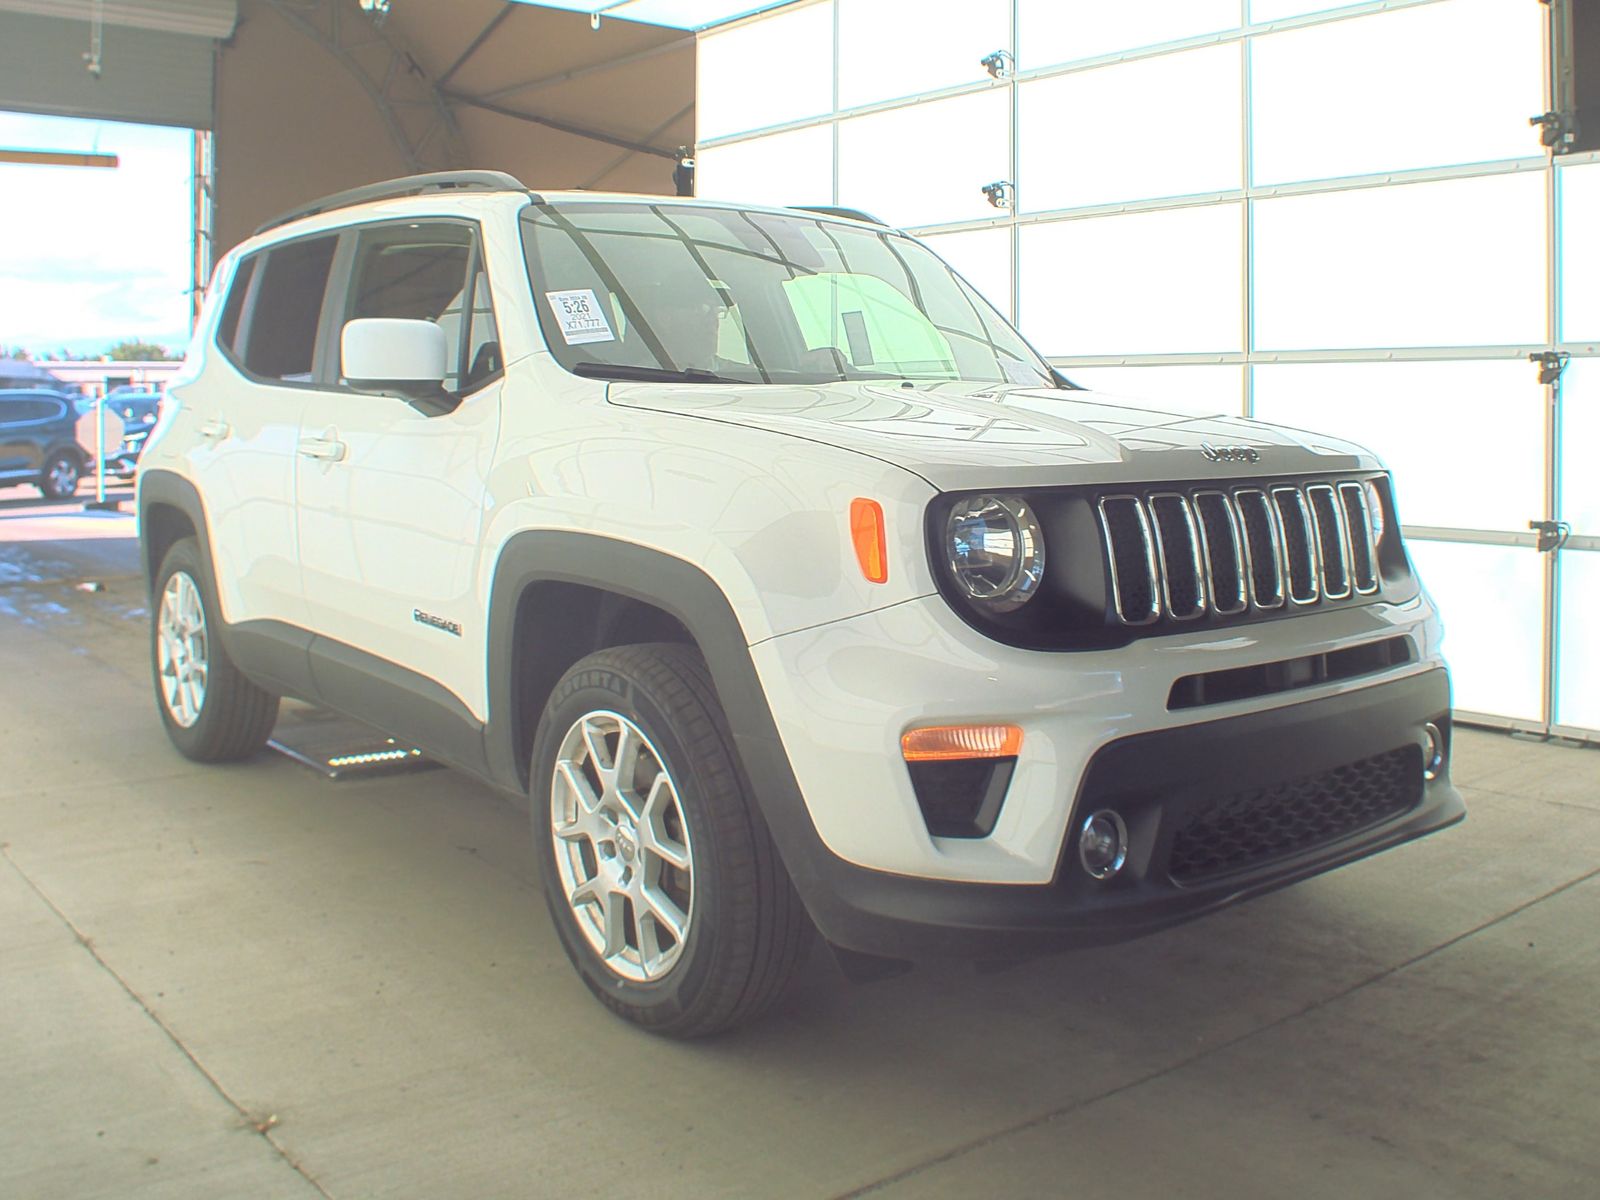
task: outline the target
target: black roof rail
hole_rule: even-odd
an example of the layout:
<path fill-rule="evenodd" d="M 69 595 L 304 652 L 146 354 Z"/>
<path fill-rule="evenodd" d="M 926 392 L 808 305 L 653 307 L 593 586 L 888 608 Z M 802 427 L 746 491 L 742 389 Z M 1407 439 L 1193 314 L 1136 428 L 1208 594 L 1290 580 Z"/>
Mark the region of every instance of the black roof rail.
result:
<path fill-rule="evenodd" d="M 848 207 L 828 206 L 798 205 L 793 207 L 797 210 L 817 213 L 832 216 L 842 217 L 880 226 L 888 227 L 886 222 L 860 210 Z"/>
<path fill-rule="evenodd" d="M 254 231 L 259 234 L 300 218 L 372 201 L 429 193 L 461 190 L 530 191 L 522 182 L 506 172 L 479 170 L 438 172 L 403 177 L 346 190 L 320 198 L 270 220 Z M 540 204 L 542 199 L 534 194 L 533 201 Z"/>

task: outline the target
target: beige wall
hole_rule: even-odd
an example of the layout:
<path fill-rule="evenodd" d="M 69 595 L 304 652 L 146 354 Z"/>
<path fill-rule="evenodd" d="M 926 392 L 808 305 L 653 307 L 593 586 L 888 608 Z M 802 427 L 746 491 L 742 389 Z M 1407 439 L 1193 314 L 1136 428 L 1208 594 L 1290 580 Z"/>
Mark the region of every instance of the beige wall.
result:
<path fill-rule="evenodd" d="M 280 212 L 324 194 L 407 173 L 407 165 L 367 92 L 330 51 L 291 25 L 263 0 L 241 0 L 239 28 L 220 54 L 217 81 L 215 229 L 218 255 Z M 596 33 L 583 15 L 519 5 L 449 83 L 453 89 L 478 96 L 615 59 L 647 55 L 630 64 L 494 98 L 497 104 L 663 148 L 692 143 L 695 53 L 691 37 L 679 31 L 608 20 Z M 672 193 L 672 162 L 471 107 L 456 106 L 465 167 L 506 170 L 534 188 L 565 188 Z M 448 4 L 395 5 L 390 28 L 406 40 L 431 79 L 441 77 L 503 6 L 502 0 L 453 0 Z M 339 0 L 348 6 L 347 18 L 359 21 L 355 0 Z"/>
<path fill-rule="evenodd" d="M 287 23 L 266 4 L 245 0 L 234 36 L 223 48 L 217 74 L 215 258 L 273 216 L 316 196 L 405 173 L 405 166 L 368 94 L 332 55 Z"/>

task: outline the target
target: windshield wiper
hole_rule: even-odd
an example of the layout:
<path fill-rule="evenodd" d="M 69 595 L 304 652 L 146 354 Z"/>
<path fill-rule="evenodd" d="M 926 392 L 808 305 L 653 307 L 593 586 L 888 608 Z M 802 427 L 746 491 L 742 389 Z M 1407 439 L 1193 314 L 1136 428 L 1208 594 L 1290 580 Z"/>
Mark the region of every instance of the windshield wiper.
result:
<path fill-rule="evenodd" d="M 579 362 L 568 369 L 582 377 L 629 381 L 686 382 L 703 383 L 733 383 L 740 382 L 700 368 L 673 369 L 633 364 L 610 364 L 590 362 Z"/>

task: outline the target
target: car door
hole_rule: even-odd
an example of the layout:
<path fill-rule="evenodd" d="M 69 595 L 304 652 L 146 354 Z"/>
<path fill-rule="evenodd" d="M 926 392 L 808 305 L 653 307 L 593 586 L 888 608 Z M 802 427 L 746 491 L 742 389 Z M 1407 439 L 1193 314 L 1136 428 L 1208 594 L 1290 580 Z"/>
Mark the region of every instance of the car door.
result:
<path fill-rule="evenodd" d="M 338 237 L 323 235 L 282 243 L 244 260 L 235 271 L 217 334 L 218 355 L 211 355 L 199 381 L 177 392 L 180 416 L 193 423 L 186 437 L 189 468 L 206 503 L 217 588 L 224 618 L 231 623 L 271 621 L 298 628 L 306 625 L 294 500 L 296 454 L 302 409 L 317 387 L 320 321 Z"/>
<path fill-rule="evenodd" d="M 0 395 L 0 472 L 20 472 L 38 467 L 37 456 L 38 450 L 32 433 L 36 428 L 37 416 L 34 397 L 27 394 Z"/>
<path fill-rule="evenodd" d="M 332 644 L 314 646 L 313 665 L 319 691 L 328 701 L 383 723 L 371 697 L 387 685 L 482 719 L 485 709 L 486 630 L 474 593 L 487 481 L 500 429 L 500 348 L 476 225 L 468 222 L 441 220 L 368 226 L 347 235 L 340 274 L 349 280 L 324 336 L 333 347 L 345 321 L 375 317 L 431 320 L 444 329 L 451 352 L 445 404 L 419 407 L 395 395 L 366 394 L 344 384 L 312 395 L 303 414 L 296 468 L 302 576 L 311 626 Z M 403 720 L 388 731 L 403 732 Z"/>

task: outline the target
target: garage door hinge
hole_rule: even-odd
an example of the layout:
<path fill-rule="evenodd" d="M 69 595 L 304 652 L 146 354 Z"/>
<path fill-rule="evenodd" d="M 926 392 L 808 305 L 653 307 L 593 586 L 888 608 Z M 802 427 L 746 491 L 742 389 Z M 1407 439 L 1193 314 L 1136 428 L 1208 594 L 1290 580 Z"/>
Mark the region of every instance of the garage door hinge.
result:
<path fill-rule="evenodd" d="M 1569 352 L 1559 351 L 1542 351 L 1528 354 L 1528 359 L 1539 367 L 1539 382 L 1541 386 L 1557 384 L 1566 368 L 1570 357 Z"/>
<path fill-rule="evenodd" d="M 1536 532 L 1538 536 L 1536 548 L 1540 553 L 1548 553 L 1560 548 L 1565 544 L 1571 533 L 1571 528 L 1568 523 L 1560 521 L 1543 521 L 1535 520 L 1528 523 L 1529 529 Z"/>

